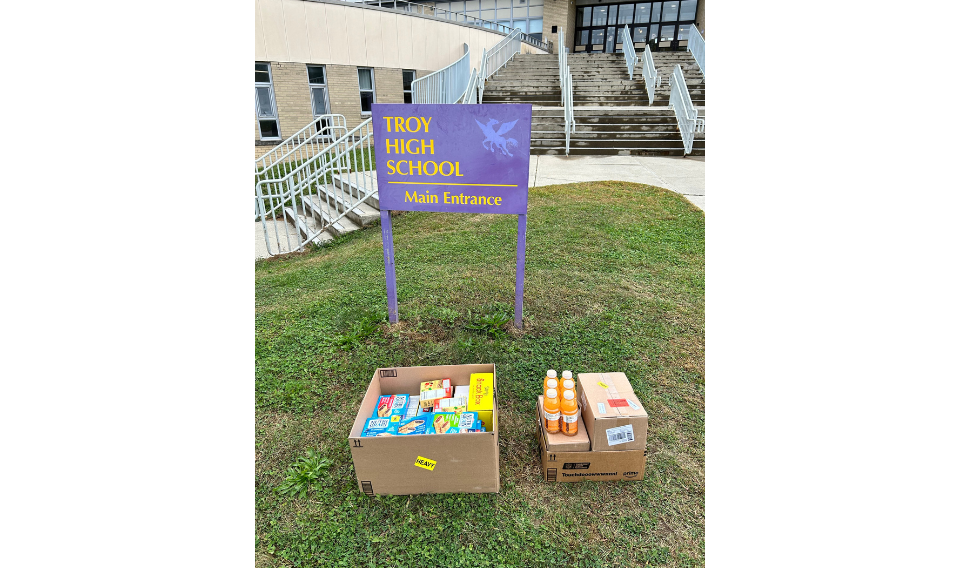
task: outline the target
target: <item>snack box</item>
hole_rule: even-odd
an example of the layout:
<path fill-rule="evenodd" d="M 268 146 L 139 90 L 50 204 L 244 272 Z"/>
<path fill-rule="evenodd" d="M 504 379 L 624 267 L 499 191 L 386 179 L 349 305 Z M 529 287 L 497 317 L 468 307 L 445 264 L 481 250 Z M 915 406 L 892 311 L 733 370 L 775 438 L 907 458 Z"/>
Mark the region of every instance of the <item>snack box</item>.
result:
<path fill-rule="evenodd" d="M 390 432 L 397 436 L 401 436 L 422 434 L 426 434 L 428 430 L 428 420 L 424 417 L 415 417 L 401 421 L 399 424 L 391 425 Z"/>
<path fill-rule="evenodd" d="M 457 413 L 453 412 L 434 412 L 431 419 L 428 424 L 427 433 L 432 434 L 445 434 L 466 433 L 466 430 L 476 428 L 479 424 L 479 420 L 476 413 L 472 412 Z"/>
<path fill-rule="evenodd" d="M 473 373 L 470 377 L 469 394 L 467 410 L 473 412 L 477 412 L 481 425 L 489 430 L 493 429 L 494 387 L 494 377 L 492 373 Z"/>
<path fill-rule="evenodd" d="M 405 394 L 394 395 L 380 396 L 378 400 L 377 407 L 374 417 L 385 417 L 398 416 L 402 419 L 405 415 L 410 396 Z"/>
<path fill-rule="evenodd" d="M 432 412 L 436 400 L 450 397 L 452 393 L 452 387 L 449 377 L 441 380 L 429 381 L 422 382 L 420 385 L 420 407 L 426 412 Z"/>
<path fill-rule="evenodd" d="M 453 398 L 463 398 L 465 399 L 469 397 L 469 389 L 470 389 L 469 385 L 459 385 L 454 387 Z"/>
<path fill-rule="evenodd" d="M 374 417 L 367 419 L 361 434 L 362 437 L 388 436 L 393 434 L 390 432 L 392 424 L 389 418 Z"/>
<path fill-rule="evenodd" d="M 405 420 L 411 418 L 421 415 L 423 413 L 419 405 L 420 396 L 410 396 L 409 400 L 404 417 Z"/>
<path fill-rule="evenodd" d="M 467 397 L 462 398 L 448 398 L 440 399 L 434 403 L 434 412 L 452 412 L 461 413 L 467 410 Z"/>
<path fill-rule="evenodd" d="M 370 496 L 451 493 L 497 493 L 500 487 L 499 465 L 498 418 L 495 405 L 492 426 L 486 426 L 486 432 L 462 432 L 457 435 L 396 435 L 361 437 L 367 419 L 373 415 L 380 395 L 417 394 L 422 382 L 449 379 L 452 386 L 467 386 L 473 373 L 491 373 L 497 381 L 495 365 L 479 364 L 409 367 L 385 367 L 371 370 L 372 377 L 360 404 L 349 434 L 349 443 L 358 491 Z M 494 385 L 494 403 L 498 402 Z M 423 418 L 428 421 L 432 416 L 427 414 Z"/>

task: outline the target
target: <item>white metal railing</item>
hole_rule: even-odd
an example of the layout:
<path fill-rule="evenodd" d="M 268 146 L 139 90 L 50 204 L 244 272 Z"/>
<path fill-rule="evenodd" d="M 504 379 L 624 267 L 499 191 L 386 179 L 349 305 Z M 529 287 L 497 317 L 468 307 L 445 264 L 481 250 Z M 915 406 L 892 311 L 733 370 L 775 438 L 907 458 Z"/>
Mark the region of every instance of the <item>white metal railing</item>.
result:
<path fill-rule="evenodd" d="M 299 131 L 278 144 L 259 158 L 255 158 L 255 172 L 258 180 L 269 179 L 276 179 L 285 175 L 287 170 L 319 153 L 330 143 L 346 134 L 347 130 L 345 116 L 338 114 L 326 114 L 316 118 L 310 123 Z"/>
<path fill-rule="evenodd" d="M 562 26 L 559 29 L 559 74 L 561 90 L 561 102 L 564 112 L 565 154 L 569 156 L 570 138 L 571 132 L 576 132 L 576 125 L 574 117 L 573 104 L 573 90 L 572 77 L 567 60 L 568 55 L 565 46 L 564 32 Z"/>
<path fill-rule="evenodd" d="M 300 250 L 330 226 L 336 224 L 360 204 L 366 202 L 377 192 L 375 180 L 372 173 L 375 169 L 372 120 L 368 119 L 328 145 L 318 153 L 278 179 L 259 179 L 255 185 L 256 222 L 261 223 L 268 255 L 273 255 Z"/>
<path fill-rule="evenodd" d="M 639 60 L 635 48 L 631 34 L 627 26 L 625 26 L 621 33 L 621 42 L 623 46 L 623 52 L 625 57 L 625 61 L 629 74 L 630 79 L 632 82 L 635 67 Z"/>
<path fill-rule="evenodd" d="M 676 64 L 670 78 L 670 93 L 669 106 L 674 109 L 684 148 L 684 154 L 692 153 L 694 138 L 694 133 L 698 127 L 698 112 L 692 102 L 679 64 Z"/>
<path fill-rule="evenodd" d="M 695 25 L 691 24 L 687 46 L 687 50 L 691 52 L 695 60 L 698 64 L 702 73 L 705 78 L 705 41 L 704 39 Z"/>
<path fill-rule="evenodd" d="M 464 44 L 464 55 L 452 64 L 426 76 L 412 81 L 412 99 L 414 103 L 429 104 L 454 104 L 461 100 L 466 92 L 471 74 L 469 44 Z"/>
<path fill-rule="evenodd" d="M 467 88 L 462 101 L 463 104 L 478 104 L 478 73 L 476 69 L 473 69 L 471 75 Z"/>
<path fill-rule="evenodd" d="M 498 42 L 487 54 L 483 66 L 484 71 L 480 79 L 485 80 L 495 74 L 513 58 L 517 54 L 521 53 L 521 38 L 522 34 L 519 30 L 515 29 L 503 39 Z"/>
<path fill-rule="evenodd" d="M 478 73 L 478 98 L 477 102 L 482 104 L 486 75 L 487 52 L 484 47 L 480 62 L 480 67 Z"/>
<path fill-rule="evenodd" d="M 345 0 L 345 1 L 401 11 L 464 23 L 508 34 L 515 30 L 519 32 L 519 30 L 502 24 L 475 17 L 462 12 L 452 11 L 437 7 L 412 2 L 389 0 Z M 552 47 L 549 41 L 545 41 L 520 32 L 520 40 L 549 53 Z"/>
<path fill-rule="evenodd" d="M 642 71 L 646 89 L 648 96 L 648 105 L 652 105 L 654 100 L 656 88 L 660 86 L 660 76 L 658 75 L 651 51 L 648 43 L 645 47 L 643 55 L 643 66 Z"/>

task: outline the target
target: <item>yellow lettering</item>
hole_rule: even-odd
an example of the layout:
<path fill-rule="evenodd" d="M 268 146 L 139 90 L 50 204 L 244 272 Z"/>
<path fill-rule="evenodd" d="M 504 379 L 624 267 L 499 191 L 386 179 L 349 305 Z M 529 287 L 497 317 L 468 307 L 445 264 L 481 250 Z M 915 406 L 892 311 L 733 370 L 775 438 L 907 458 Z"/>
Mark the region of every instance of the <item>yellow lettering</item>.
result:
<path fill-rule="evenodd" d="M 430 149 L 430 153 L 434 155 L 434 142 L 431 138 L 428 145 L 425 140 L 421 140 L 421 145 L 422 151 L 425 155 L 427 147 L 431 148 Z"/>
<path fill-rule="evenodd" d="M 447 161 L 445 161 L 440 164 L 440 173 L 445 176 L 449 176 L 452 175 L 454 167 L 452 163 Z M 450 171 L 445 173 L 443 167 L 445 165 L 449 165 L 450 167 Z"/>
<path fill-rule="evenodd" d="M 410 175 L 409 165 L 409 162 L 405 160 L 402 160 L 397 162 L 396 169 L 397 173 L 401 175 Z M 408 172 L 406 173 L 402 172 L 400 169 L 401 164 L 405 164 L 403 163 L 408 163 Z"/>
<path fill-rule="evenodd" d="M 404 124 L 403 117 L 394 117 L 394 119 L 396 127 L 396 131 L 399 132 L 405 132 L 404 128 Z"/>
<path fill-rule="evenodd" d="M 412 133 L 420 131 L 421 125 L 420 119 L 416 117 L 410 117 L 406 119 L 406 131 Z M 412 129 L 410 125 L 411 121 L 415 121 L 416 129 Z"/>
<path fill-rule="evenodd" d="M 486 196 L 480 196 L 478 200 L 478 204 L 483 205 L 488 205 Z"/>
<path fill-rule="evenodd" d="M 455 164 L 455 168 L 456 176 L 460 177 L 464 177 L 463 176 L 459 171 L 459 162 L 458 160 Z"/>
<path fill-rule="evenodd" d="M 494 200 L 496 205 L 499 206 L 501 205 L 501 197 L 495 197 Z"/>
<path fill-rule="evenodd" d="M 420 203 L 425 203 L 424 196 L 422 196 L 422 195 L 418 197 L 417 202 Z"/>
<path fill-rule="evenodd" d="M 416 139 L 410 139 L 406 141 L 406 152 L 410 154 L 419 154 L 421 153 L 419 148 L 418 147 L 416 151 L 411 151 L 410 144 L 413 142 L 418 142 L 418 140 Z"/>
<path fill-rule="evenodd" d="M 417 175 L 422 175 L 423 173 L 421 167 L 422 169 L 422 164 L 419 160 L 416 164 Z M 414 174 L 413 173 L 414 166 L 412 161 L 409 162 L 410 166 L 410 175 Z"/>
<path fill-rule="evenodd" d="M 414 191 L 412 198 L 410 192 L 405 192 L 405 202 L 409 201 L 416 202 L 417 202 L 417 193 L 418 192 Z"/>
<path fill-rule="evenodd" d="M 387 163 L 388 173 L 391 174 L 396 174 L 396 171 L 394 165 L 394 161 L 392 160 L 388 160 Z"/>
<path fill-rule="evenodd" d="M 473 205 L 477 204 L 477 200 L 476 196 L 470 196 L 470 199 L 469 204 Z"/>
<path fill-rule="evenodd" d="M 423 173 L 426 175 L 431 176 L 436 174 L 438 169 L 437 164 L 433 161 L 429 161 L 424 164 Z M 432 173 L 428 171 L 427 172 L 427 167 L 432 164 L 434 168 Z"/>
<path fill-rule="evenodd" d="M 393 145 L 394 153 L 398 153 L 399 151 L 399 147 L 400 141 L 396 139 Z M 391 153 L 391 144 L 389 139 L 387 139 L 386 142 L 386 150 L 388 154 Z"/>
<path fill-rule="evenodd" d="M 432 117 L 423 117 L 424 130 L 425 134 L 429 132 L 429 126 L 430 122 L 432 119 Z"/>
<path fill-rule="evenodd" d="M 387 124 L 388 132 L 392 132 L 391 127 L 391 123 L 392 117 L 383 117 L 383 119 L 387 121 Z"/>
<path fill-rule="evenodd" d="M 444 192 L 444 203 L 447 204 L 451 203 L 450 199 L 449 198 L 449 192 Z"/>

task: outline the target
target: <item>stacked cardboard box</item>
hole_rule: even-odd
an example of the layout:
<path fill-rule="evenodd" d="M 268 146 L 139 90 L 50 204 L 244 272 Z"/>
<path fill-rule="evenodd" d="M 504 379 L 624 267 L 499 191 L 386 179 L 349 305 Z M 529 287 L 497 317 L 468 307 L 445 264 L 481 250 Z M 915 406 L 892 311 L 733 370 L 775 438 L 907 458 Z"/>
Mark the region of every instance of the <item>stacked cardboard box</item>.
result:
<path fill-rule="evenodd" d="M 584 373 L 578 375 L 577 390 L 582 422 L 577 436 L 569 437 L 562 434 L 550 434 L 544 429 L 542 419 L 542 395 L 538 401 L 537 430 L 541 451 L 542 468 L 547 482 L 573 482 L 587 480 L 605 481 L 612 480 L 640 480 L 644 476 L 648 416 L 624 373 Z"/>

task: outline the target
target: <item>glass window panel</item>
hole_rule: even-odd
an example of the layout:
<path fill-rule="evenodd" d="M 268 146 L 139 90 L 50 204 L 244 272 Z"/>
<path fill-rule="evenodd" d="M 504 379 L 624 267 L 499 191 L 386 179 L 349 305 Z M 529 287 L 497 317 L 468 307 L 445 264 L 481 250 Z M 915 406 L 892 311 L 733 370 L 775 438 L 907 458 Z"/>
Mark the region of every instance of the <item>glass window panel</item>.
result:
<path fill-rule="evenodd" d="M 583 21 L 582 26 L 590 26 L 592 19 L 592 7 L 584 7 L 583 17 Z"/>
<path fill-rule="evenodd" d="M 324 84 L 324 71 L 323 67 L 307 66 L 309 82 L 311 84 Z"/>
<path fill-rule="evenodd" d="M 279 138 L 279 132 L 276 120 L 261 120 L 260 122 L 261 138 Z"/>
<path fill-rule="evenodd" d="M 685 40 L 689 39 L 689 31 L 690 25 L 688 24 L 686 25 L 680 25 L 677 34 L 677 40 Z"/>
<path fill-rule="evenodd" d="M 613 5 L 608 7 L 608 20 L 607 24 L 612 26 L 616 24 L 617 14 L 617 5 Z"/>
<path fill-rule="evenodd" d="M 412 102 L 412 94 L 409 92 L 405 92 L 404 95 L 404 103 L 407 104 L 411 104 Z"/>
<path fill-rule="evenodd" d="M 603 29 L 594 29 L 592 31 L 591 44 L 596 45 L 603 45 Z"/>
<path fill-rule="evenodd" d="M 327 113 L 326 108 L 326 104 L 325 89 L 321 88 L 312 88 L 313 108 L 313 112 L 316 117 Z"/>
<path fill-rule="evenodd" d="M 543 6 L 530 6 L 528 14 L 530 18 L 543 18 Z"/>
<path fill-rule="evenodd" d="M 577 40 L 576 45 L 587 45 L 589 34 L 589 30 L 583 30 L 576 36 Z"/>
<path fill-rule="evenodd" d="M 595 6 L 593 12 L 592 26 L 602 26 L 606 25 L 607 15 L 607 6 Z"/>
<path fill-rule="evenodd" d="M 360 93 L 361 103 L 361 112 L 370 112 L 372 107 L 373 99 L 373 93 L 369 91 L 365 91 Z"/>
<path fill-rule="evenodd" d="M 464 10 L 469 11 L 479 11 L 480 7 L 480 2 L 477 0 L 467 0 L 465 4 Z"/>
<path fill-rule="evenodd" d="M 677 17 L 679 12 L 679 0 L 663 2 L 661 22 L 673 22 L 677 21 Z"/>
<path fill-rule="evenodd" d="M 531 34 L 536 33 L 542 33 L 543 29 L 543 19 L 530 19 L 529 22 L 529 31 Z"/>
<path fill-rule="evenodd" d="M 654 2 L 653 4 L 651 20 L 653 22 L 660 22 L 661 8 L 662 2 Z"/>
<path fill-rule="evenodd" d="M 637 4 L 635 12 L 635 23 L 649 23 L 650 19 L 651 11 L 651 7 L 649 3 L 644 4 Z"/>
<path fill-rule="evenodd" d="M 679 17 L 679 21 L 691 21 L 695 19 L 697 4 L 697 0 L 685 0 L 681 2 Z"/>
<path fill-rule="evenodd" d="M 518 21 L 514 21 L 514 27 L 518 29 L 523 33 L 527 33 L 527 21 L 525 20 L 516 20 Z"/>
<path fill-rule="evenodd" d="M 269 65 L 265 63 L 255 63 L 255 82 L 268 83 L 270 79 L 269 76 Z"/>
<path fill-rule="evenodd" d="M 633 29 L 633 42 L 646 42 L 646 34 L 647 30 L 646 27 L 637 27 Z"/>
<path fill-rule="evenodd" d="M 258 105 L 258 115 L 261 117 L 271 117 L 275 116 L 270 95 L 270 89 L 267 87 L 255 87 Z"/>
<path fill-rule="evenodd" d="M 415 71 L 409 70 L 403 70 L 403 89 L 408 91 L 412 89 L 412 83 L 415 79 Z"/>
<path fill-rule="evenodd" d="M 528 34 L 531 37 L 540 40 L 542 40 L 542 33 L 532 33 Z"/>
<path fill-rule="evenodd" d="M 655 43 L 658 37 L 659 25 L 657 24 L 653 24 L 649 26 L 648 33 L 648 41 L 654 43 Z"/>
<path fill-rule="evenodd" d="M 608 27 L 606 36 L 605 49 L 604 49 L 606 53 L 613 53 L 615 45 L 616 31 L 615 27 Z"/>
<path fill-rule="evenodd" d="M 675 25 L 666 25 L 661 27 L 660 36 L 660 42 L 664 42 L 673 41 L 674 37 Z"/>
<path fill-rule="evenodd" d="M 577 10 L 575 24 L 576 27 L 581 27 L 583 26 L 583 22 L 584 10 L 583 8 L 578 8 Z"/>
<path fill-rule="evenodd" d="M 617 22 L 618 26 L 623 26 L 624 24 L 628 24 L 633 23 L 634 5 L 632 4 L 626 4 L 619 7 Z"/>
<path fill-rule="evenodd" d="M 373 88 L 372 83 L 372 75 L 370 69 L 359 69 L 359 82 L 361 90 L 369 90 Z"/>

